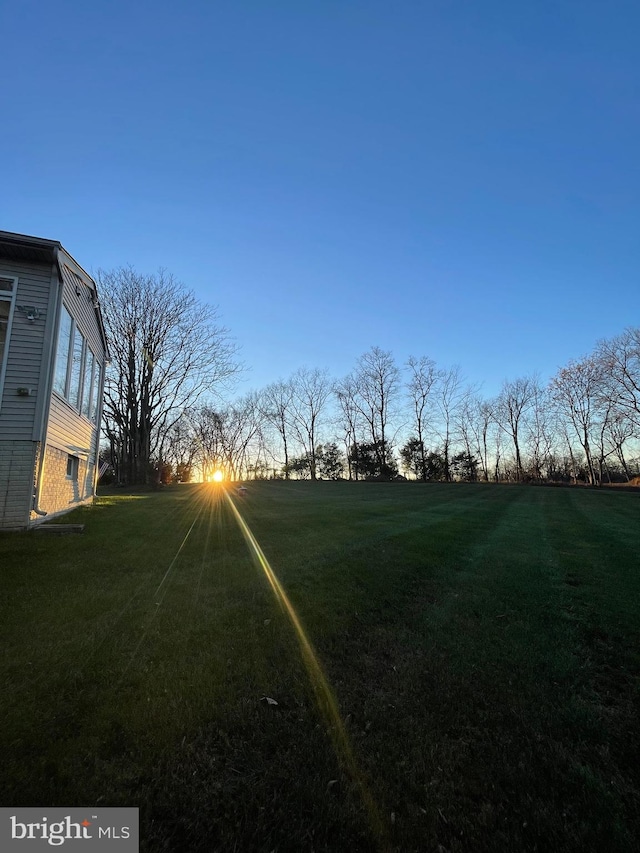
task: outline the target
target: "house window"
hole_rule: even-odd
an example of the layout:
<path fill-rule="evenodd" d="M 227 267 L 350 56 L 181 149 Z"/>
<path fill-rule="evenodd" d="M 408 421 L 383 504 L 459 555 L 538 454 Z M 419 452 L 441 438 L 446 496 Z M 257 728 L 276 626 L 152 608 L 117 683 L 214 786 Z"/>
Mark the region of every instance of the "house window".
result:
<path fill-rule="evenodd" d="M 83 383 L 82 413 L 86 418 L 91 418 L 92 383 L 94 371 L 94 356 L 90 349 L 87 347 L 85 359 Z"/>
<path fill-rule="evenodd" d="M 1 401 L 8 351 L 8 345 L 13 309 L 14 298 L 17 287 L 17 279 L 0 277 L 0 399 Z"/>
<path fill-rule="evenodd" d="M 59 332 L 54 381 L 54 390 L 63 396 L 67 396 L 67 382 L 71 336 L 73 323 L 71 316 L 63 305 Z"/>
<path fill-rule="evenodd" d="M 97 415 L 101 373 L 98 359 L 89 347 L 85 338 L 80 331 L 68 310 L 63 305 L 59 331 L 53 389 L 63 397 L 82 415 L 95 422 Z"/>
<path fill-rule="evenodd" d="M 101 385 L 101 366 L 97 358 L 94 357 L 92 386 L 91 401 L 89 415 L 90 419 L 95 423 L 99 413 L 99 400 Z"/>
<path fill-rule="evenodd" d="M 66 478 L 73 481 L 78 481 L 79 460 L 78 456 L 68 455 L 67 460 Z"/>
<path fill-rule="evenodd" d="M 82 362 L 83 358 L 85 341 L 77 327 L 75 327 L 73 337 L 73 343 L 70 353 L 71 359 L 69 383 L 67 398 L 76 409 L 80 408 L 81 395 L 82 391 Z"/>

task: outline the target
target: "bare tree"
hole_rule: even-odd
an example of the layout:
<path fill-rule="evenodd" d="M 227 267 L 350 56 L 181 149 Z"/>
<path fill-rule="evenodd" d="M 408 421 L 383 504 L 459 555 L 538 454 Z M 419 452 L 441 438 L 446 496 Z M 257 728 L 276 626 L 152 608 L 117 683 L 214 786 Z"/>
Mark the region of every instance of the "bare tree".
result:
<path fill-rule="evenodd" d="M 284 456 L 283 463 L 285 478 L 289 480 L 289 445 L 291 429 L 293 393 L 293 385 L 291 380 L 279 380 L 265 387 L 260 394 L 259 407 L 262 416 L 277 432 L 282 442 Z"/>
<path fill-rule="evenodd" d="M 368 431 L 375 450 L 380 471 L 385 472 L 391 470 L 389 454 L 392 443 L 388 436 L 390 420 L 394 412 L 394 406 L 400 390 L 400 372 L 394 360 L 391 352 L 381 350 L 379 347 L 373 347 L 363 354 L 358 361 L 354 374 L 357 391 L 354 401 Z"/>
<path fill-rule="evenodd" d="M 191 479 L 193 466 L 198 455 L 198 447 L 195 435 L 187 413 L 183 413 L 179 419 L 173 423 L 167 432 L 165 443 L 165 460 L 172 466 L 174 478 L 178 481 L 185 482 Z"/>
<path fill-rule="evenodd" d="M 342 433 L 342 438 L 345 448 L 345 456 L 347 460 L 348 480 L 359 477 L 358 467 L 352 465 L 352 448 L 356 448 L 358 442 L 361 417 L 359 408 L 356 402 L 357 393 L 357 385 L 353 373 L 334 383 L 333 390 L 338 406 L 338 411 L 336 422 Z"/>
<path fill-rule="evenodd" d="M 491 403 L 479 397 L 477 393 L 473 388 L 468 388 L 462 398 L 457 415 L 458 427 L 467 455 L 478 459 L 482 478 L 486 483 L 489 479 L 489 453 L 490 431 L 495 422 Z"/>
<path fill-rule="evenodd" d="M 595 356 L 600 363 L 606 377 L 610 395 L 617 409 L 625 414 L 635 423 L 636 427 L 640 430 L 640 328 L 628 328 L 620 335 L 610 340 L 601 341 L 596 350 Z"/>
<path fill-rule="evenodd" d="M 547 390 L 540 383 L 538 377 L 533 377 L 530 408 L 525 424 L 525 441 L 528 452 L 528 470 L 533 478 L 537 480 L 545 479 L 544 469 L 548 469 L 551 458 L 554 440 L 551 407 Z"/>
<path fill-rule="evenodd" d="M 586 463 L 588 481 L 593 484 L 599 482 L 599 473 L 596 467 L 598 457 L 594 455 L 593 444 L 597 443 L 603 417 L 602 402 L 603 372 L 602 363 L 593 356 L 577 361 L 572 361 L 558 372 L 550 384 L 550 392 L 558 413 L 568 427 L 572 429 L 584 452 Z"/>
<path fill-rule="evenodd" d="M 222 468 L 224 456 L 223 426 L 222 417 L 218 410 L 209 405 L 204 405 L 194 409 L 191 413 L 190 417 L 196 448 L 196 459 L 203 480 L 207 481 L 216 470 Z"/>
<path fill-rule="evenodd" d="M 318 443 L 320 419 L 331 393 L 332 384 L 326 371 L 315 369 L 300 368 L 293 376 L 291 382 L 293 390 L 292 409 L 294 430 L 308 460 L 311 479 L 315 480 L 317 476 L 316 448 Z"/>
<path fill-rule="evenodd" d="M 499 427 L 493 431 L 494 447 L 493 455 L 494 473 L 493 475 L 495 482 L 500 482 L 503 469 L 504 448 L 503 446 L 504 434 L 503 432 Z M 495 400 L 492 405 L 492 411 L 495 411 Z"/>
<path fill-rule="evenodd" d="M 257 395 L 252 392 L 223 407 L 216 408 L 206 405 L 197 408 L 191 414 L 191 422 L 197 448 L 197 460 L 204 479 L 208 479 L 216 470 L 221 470 L 228 479 L 235 480 L 241 478 L 248 470 L 250 461 L 256 454 L 252 449 L 252 443 L 258 440 L 261 420 L 258 407 Z"/>
<path fill-rule="evenodd" d="M 505 381 L 496 402 L 495 413 L 496 419 L 500 427 L 511 439 L 514 445 L 516 470 L 514 475 L 518 481 L 523 479 L 523 468 L 521 450 L 521 435 L 524 425 L 524 420 L 533 400 L 537 383 L 535 379 L 527 377 L 523 377 L 512 381 Z"/>
<path fill-rule="evenodd" d="M 180 417 L 184 409 L 195 404 L 204 393 L 212 394 L 239 369 L 234 359 L 235 348 L 230 342 L 227 330 L 217 324 L 217 313 L 215 309 L 200 302 L 193 293 L 161 269 L 155 276 L 141 275 L 128 266 L 108 272 L 101 271 L 98 276 L 112 360 L 107 373 L 104 410 L 106 433 L 119 458 L 115 460 L 121 479 L 129 483 L 143 483 L 148 481 L 153 456 L 161 463 L 164 443 L 169 429 Z"/>
<path fill-rule="evenodd" d="M 441 440 L 444 465 L 444 476 L 446 481 L 452 481 L 451 462 L 451 448 L 453 440 L 453 434 L 458 411 L 463 399 L 463 379 L 458 365 L 439 371 L 435 394 L 436 407 L 439 416 L 436 428 Z"/>
<path fill-rule="evenodd" d="M 624 450 L 625 445 L 632 439 L 638 437 L 638 433 L 633 422 L 624 412 L 618 411 L 614 411 L 607 424 L 607 439 L 619 463 L 627 481 L 632 477 Z"/>
<path fill-rule="evenodd" d="M 426 447 L 428 423 L 432 400 L 433 390 L 438 378 L 438 374 L 435 362 L 431 359 L 424 356 L 418 359 L 412 356 L 408 360 L 409 380 L 407 384 L 412 414 L 412 428 L 415 432 L 418 444 L 420 479 L 427 481 L 427 458 L 428 452 Z"/>
<path fill-rule="evenodd" d="M 221 416 L 222 443 L 224 458 L 224 470 L 228 477 L 233 480 L 240 479 L 248 470 L 250 457 L 258 455 L 252 451 L 252 446 L 256 443 L 256 450 L 259 443 L 261 419 L 260 419 L 258 394 L 252 392 L 236 400 L 225 408 Z"/>

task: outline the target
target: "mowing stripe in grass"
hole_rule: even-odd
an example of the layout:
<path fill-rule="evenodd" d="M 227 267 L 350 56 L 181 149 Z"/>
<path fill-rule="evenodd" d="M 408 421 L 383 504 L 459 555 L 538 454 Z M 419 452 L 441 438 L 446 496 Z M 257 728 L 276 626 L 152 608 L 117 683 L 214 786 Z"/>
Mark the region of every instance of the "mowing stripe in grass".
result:
<path fill-rule="evenodd" d="M 224 493 L 232 513 L 241 530 L 249 548 L 267 578 L 276 598 L 286 612 L 295 630 L 301 653 L 319 709 L 325 720 L 327 728 L 339 760 L 355 784 L 370 820 L 374 836 L 378 841 L 382 851 L 390 848 L 385 828 L 380 816 L 379 809 L 372 795 L 368 784 L 356 760 L 333 692 L 317 654 L 314 649 L 295 609 L 251 530 L 239 511 L 229 493 Z"/>

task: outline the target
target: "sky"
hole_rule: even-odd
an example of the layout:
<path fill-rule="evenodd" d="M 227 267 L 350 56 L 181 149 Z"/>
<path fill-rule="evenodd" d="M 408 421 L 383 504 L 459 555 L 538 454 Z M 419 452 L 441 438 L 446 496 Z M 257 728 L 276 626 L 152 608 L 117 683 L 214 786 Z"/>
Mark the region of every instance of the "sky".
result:
<path fill-rule="evenodd" d="M 563 365 L 590 352 L 598 340 L 640 324 L 640 4 L 634 2 L 557 2 L 318 0 L 212 0 L 101 2 L 6 0 L 0 6 L 4 72 L 0 88 L 0 229 L 59 240 L 89 273 L 127 264 L 146 274 L 163 267 L 221 313 L 247 368 L 238 391 L 259 388 L 304 366 L 326 368 L 336 379 L 351 371 L 358 357 L 372 346 L 392 351 L 398 363 L 427 354 L 442 368 L 458 364 L 467 380 L 491 397 L 505 380 L 536 373 L 546 381 Z"/>

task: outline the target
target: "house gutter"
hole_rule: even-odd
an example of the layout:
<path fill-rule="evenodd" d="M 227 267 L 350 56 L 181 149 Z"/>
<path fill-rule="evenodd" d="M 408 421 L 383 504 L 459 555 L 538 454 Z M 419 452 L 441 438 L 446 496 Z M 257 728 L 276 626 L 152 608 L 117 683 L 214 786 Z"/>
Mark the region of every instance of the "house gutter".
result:
<path fill-rule="evenodd" d="M 97 489 L 99 469 L 99 454 L 101 435 L 101 427 L 103 414 L 104 400 L 104 391 L 106 375 L 106 370 L 109 363 L 108 359 L 105 357 L 102 362 L 101 379 L 102 392 L 99 397 L 98 411 L 96 413 L 96 430 L 94 450 L 94 463 L 93 484 L 92 493 L 93 497 L 97 497 Z"/>
<path fill-rule="evenodd" d="M 107 336 L 100 306 L 99 296 L 97 290 L 97 285 L 94 281 L 95 289 L 92 301 L 96 317 L 102 337 L 104 348 L 104 353 L 101 368 L 101 392 L 98 399 L 98 408 L 96 414 L 96 429 L 94 449 L 94 468 L 92 490 L 92 496 L 97 497 L 97 487 L 99 476 L 99 459 L 101 435 L 103 413 L 104 409 L 104 395 L 106 380 L 106 374 L 107 368 L 110 363 L 110 357 Z"/>
<path fill-rule="evenodd" d="M 57 280 L 56 300 L 51 311 L 51 298 L 47 315 L 43 348 L 45 350 L 42 362 L 41 375 L 45 379 L 38 384 L 42 386 L 43 400 L 37 425 L 34 429 L 33 440 L 38 443 L 40 450 L 37 475 L 35 479 L 35 486 L 31 509 L 35 514 L 42 517 L 49 514 L 39 507 L 45 468 L 45 443 L 46 439 L 45 426 L 48 422 L 50 410 L 53 380 L 52 367 L 54 348 L 62 301 L 62 292 L 63 284 L 62 277 L 59 273 L 59 245 L 53 245 L 52 281 Z"/>

